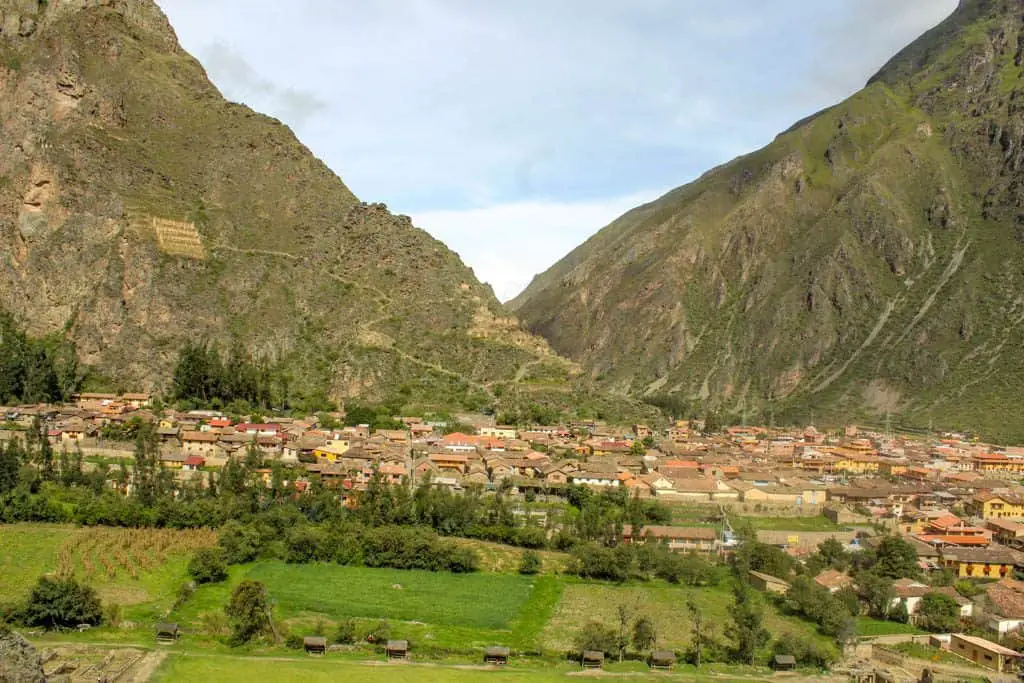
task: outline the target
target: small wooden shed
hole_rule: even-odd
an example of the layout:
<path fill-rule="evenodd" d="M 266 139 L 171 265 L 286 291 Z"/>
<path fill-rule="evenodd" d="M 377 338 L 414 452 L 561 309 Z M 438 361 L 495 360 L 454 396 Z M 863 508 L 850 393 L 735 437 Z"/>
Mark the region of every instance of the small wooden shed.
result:
<path fill-rule="evenodd" d="M 156 635 L 156 639 L 158 643 L 175 643 L 181 634 L 178 624 L 165 622 L 156 623 L 155 629 Z"/>
<path fill-rule="evenodd" d="M 388 640 L 386 644 L 386 655 L 389 660 L 395 660 L 399 659 L 404 660 L 410 658 L 409 649 L 409 644 L 407 640 Z"/>
<path fill-rule="evenodd" d="M 325 637 L 313 636 L 308 636 L 303 638 L 304 651 L 308 654 L 315 655 L 326 655 L 327 649 L 327 640 Z"/>
<path fill-rule="evenodd" d="M 651 653 L 649 663 L 652 670 L 671 670 L 676 663 L 677 659 L 673 652 L 666 650 L 656 650 Z"/>
<path fill-rule="evenodd" d="M 796 658 L 792 655 L 778 654 L 773 657 L 772 668 L 777 671 L 788 671 L 795 670 L 797 665 Z"/>
<path fill-rule="evenodd" d="M 604 652 L 595 651 L 583 651 L 581 657 L 582 668 L 587 669 L 602 669 L 605 657 Z"/>
<path fill-rule="evenodd" d="M 484 657 L 485 664 L 496 665 L 504 665 L 508 663 L 510 652 L 509 647 L 495 646 L 485 648 Z"/>

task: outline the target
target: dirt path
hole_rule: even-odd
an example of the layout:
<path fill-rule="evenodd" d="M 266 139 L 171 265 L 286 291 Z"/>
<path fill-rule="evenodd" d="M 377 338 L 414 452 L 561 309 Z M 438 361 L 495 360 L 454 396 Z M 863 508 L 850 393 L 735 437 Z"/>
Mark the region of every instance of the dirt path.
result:
<path fill-rule="evenodd" d="M 375 327 L 391 317 L 391 307 L 394 302 L 393 298 L 382 290 L 372 285 L 346 278 L 326 269 L 323 274 L 336 281 L 374 294 L 373 300 L 380 308 L 380 313 L 377 317 L 361 322 L 358 326 L 362 339 L 376 340 L 381 347 L 386 348 L 408 362 L 460 380 L 475 389 L 483 391 L 493 398 L 494 394 L 490 387 L 463 374 L 438 364 L 420 359 L 399 348 L 393 338 Z M 305 257 L 285 252 L 267 250 L 247 249 L 220 244 L 212 246 L 211 251 L 226 251 L 248 255 L 284 258 L 295 261 L 301 260 Z"/>
<path fill-rule="evenodd" d="M 148 653 L 139 664 L 121 678 L 117 683 L 147 683 L 167 657 L 168 651 L 156 650 Z"/>

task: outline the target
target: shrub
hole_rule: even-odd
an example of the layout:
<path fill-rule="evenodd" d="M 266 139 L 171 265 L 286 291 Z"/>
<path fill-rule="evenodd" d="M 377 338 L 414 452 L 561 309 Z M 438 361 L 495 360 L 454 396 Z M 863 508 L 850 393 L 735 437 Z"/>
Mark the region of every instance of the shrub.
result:
<path fill-rule="evenodd" d="M 518 572 L 523 575 L 535 575 L 541 570 L 542 564 L 541 557 L 535 551 L 529 550 L 523 553 L 518 569 Z"/>
<path fill-rule="evenodd" d="M 98 625 L 102 620 L 102 608 L 101 603 L 94 589 L 89 586 L 79 584 L 73 579 L 52 579 L 44 576 L 39 579 L 22 610 L 21 619 L 27 626 L 40 626 L 49 630 L 72 627 L 82 624 Z"/>
<path fill-rule="evenodd" d="M 607 655 L 611 655 L 618 650 L 618 635 L 614 629 L 599 622 L 588 622 L 581 630 L 574 641 L 578 651 L 590 650 L 603 652 Z"/>
<path fill-rule="evenodd" d="M 244 580 L 233 591 L 228 604 L 225 608 L 225 613 L 229 619 L 232 631 L 230 641 L 231 646 L 235 646 L 243 644 L 266 631 L 270 625 L 270 612 L 269 595 L 266 587 L 263 583 L 252 580 Z"/>
<path fill-rule="evenodd" d="M 218 544 L 224 551 L 225 561 L 231 564 L 240 564 L 250 562 L 256 559 L 260 551 L 261 541 L 259 532 L 252 528 L 233 520 L 226 523 L 223 527 L 218 538 Z"/>
<path fill-rule="evenodd" d="M 334 635 L 334 642 L 338 644 L 351 644 L 355 643 L 357 638 L 356 625 L 355 621 L 351 619 L 346 619 L 341 621 L 338 625 Z"/>
<path fill-rule="evenodd" d="M 384 620 L 372 627 L 368 632 L 366 636 L 366 641 L 374 643 L 384 643 L 391 637 L 391 628 L 389 622 Z"/>
<path fill-rule="evenodd" d="M 197 584 L 214 583 L 227 579 L 227 565 L 224 558 L 224 551 L 220 548 L 201 548 L 195 552 L 188 565 L 188 572 Z"/>
<path fill-rule="evenodd" d="M 294 633 L 289 633 L 285 639 L 285 646 L 290 649 L 303 649 L 304 645 L 303 637 Z"/>

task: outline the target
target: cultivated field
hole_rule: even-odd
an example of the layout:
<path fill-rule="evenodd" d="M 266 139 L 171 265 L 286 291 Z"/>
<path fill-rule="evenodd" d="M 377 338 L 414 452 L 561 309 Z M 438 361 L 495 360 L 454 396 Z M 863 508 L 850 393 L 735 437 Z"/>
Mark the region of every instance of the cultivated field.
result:
<path fill-rule="evenodd" d="M 243 567 L 233 567 L 228 582 L 201 587 L 173 616 L 191 633 L 207 630 L 214 615 L 220 613 L 234 585 L 246 578 L 264 581 L 276 606 L 276 613 L 292 631 L 309 633 L 318 623 L 330 632 L 337 622 L 351 617 L 365 629 L 387 619 L 393 637 L 408 638 L 432 650 L 459 651 L 501 643 L 532 649 L 559 596 L 560 582 L 554 577 L 525 577 L 514 574 L 482 573 L 467 575 L 340 566 L 333 564 L 293 565 L 280 562 L 260 562 Z"/>
<path fill-rule="evenodd" d="M 189 582 L 186 567 L 192 551 L 215 543 L 215 533 L 206 531 L 132 530 L 25 524 L 0 527 L 0 602 L 22 601 L 39 575 L 72 574 L 97 588 L 106 606 L 119 604 L 124 622 L 84 631 L 35 636 L 42 647 L 68 642 L 93 646 L 127 644 L 153 650 L 153 624 L 163 620 L 180 623 L 185 635 L 179 644 L 153 651 L 170 652 L 155 680 L 276 680 L 445 681 L 476 680 L 538 682 L 561 680 L 574 669 L 563 656 L 574 648 L 574 637 L 589 620 L 616 625 L 619 605 L 655 620 L 659 646 L 684 651 L 691 637 L 686 601 L 691 595 L 704 611 L 705 623 L 721 638 L 732 599 L 728 578 L 716 588 L 689 589 L 660 582 L 620 585 L 584 581 L 551 572 L 561 568 L 565 555 L 544 553 L 546 573 L 530 577 L 513 572 L 522 551 L 494 544 L 471 542 L 482 552 L 486 571 L 465 575 L 316 564 L 298 565 L 266 560 L 230 568 L 229 580 L 183 593 L 181 587 Z M 354 660 L 378 657 L 368 646 L 345 648 L 324 660 L 304 659 L 281 647 L 258 642 L 234 651 L 222 643 L 228 629 L 223 609 L 234 586 L 247 577 L 266 583 L 280 630 L 293 635 L 333 634 L 341 620 L 354 619 L 360 638 L 386 625 L 389 637 L 412 641 L 415 666 L 368 664 Z M 498 673 L 476 668 L 484 646 L 507 645 L 517 653 L 543 657 L 516 661 Z M 813 626 L 781 615 L 769 604 L 766 623 L 776 639 L 788 633 L 815 634 Z M 638 662 L 611 665 L 612 672 L 637 674 L 646 668 Z M 740 669 L 724 667 L 715 680 L 727 680 Z M 763 670 L 742 671 L 744 680 L 757 680 Z M 687 681 L 695 674 L 684 667 L 678 673 Z"/>
<path fill-rule="evenodd" d="M 575 635 L 588 621 L 599 621 L 611 625 L 618 624 L 618 607 L 624 606 L 636 614 L 646 614 L 654 620 L 658 637 L 658 646 L 679 651 L 687 649 L 691 636 L 690 616 L 686 604 L 690 596 L 702 610 L 706 627 L 720 638 L 724 626 L 728 623 L 729 611 L 733 598 L 731 590 L 727 585 L 690 589 L 658 582 L 628 586 L 620 586 L 568 580 L 553 615 L 542 634 L 544 648 L 555 651 L 566 651 L 572 648 Z M 768 604 L 766 610 L 766 625 L 776 639 L 783 633 L 806 634 L 820 639 L 813 626 L 798 619 L 780 615 Z"/>
<path fill-rule="evenodd" d="M 125 621 L 150 624 L 166 615 L 174 603 L 180 586 L 188 580 L 186 566 L 194 549 L 216 544 L 216 532 L 143 529 L 82 528 L 54 525 L 18 524 L 0 526 L 0 574 L 5 578 L 0 583 L 0 601 L 15 601 L 23 599 L 41 575 L 72 576 L 95 587 L 104 603 L 121 605 Z"/>

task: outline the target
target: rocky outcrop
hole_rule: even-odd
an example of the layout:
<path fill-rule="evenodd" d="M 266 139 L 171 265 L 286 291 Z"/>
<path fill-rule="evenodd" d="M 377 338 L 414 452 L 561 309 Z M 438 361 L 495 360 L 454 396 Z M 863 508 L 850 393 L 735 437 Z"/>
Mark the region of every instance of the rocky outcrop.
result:
<path fill-rule="evenodd" d="M 296 398 L 318 392 L 340 399 L 355 395 L 376 401 L 399 393 L 432 405 L 487 404 L 532 361 L 554 356 L 544 341 L 517 328 L 492 294 L 451 250 L 381 204 L 364 204 L 280 122 L 224 100 L 195 59 L 180 49 L 166 19 L 153 0 L 0 0 L 0 293 L 0 308 L 14 312 L 34 335 L 55 333 L 67 336 L 96 376 L 118 386 L 157 389 L 167 386 L 177 354 L 187 340 L 210 339 L 223 349 L 237 343 L 268 362 L 286 364 L 293 381 L 280 391 Z M 502 334 L 482 334 L 480 320 L 502 320 Z"/>
<path fill-rule="evenodd" d="M 0 683 L 46 683 L 41 657 L 33 646 L 18 633 L 11 631 L 4 632 L 0 629 Z"/>

